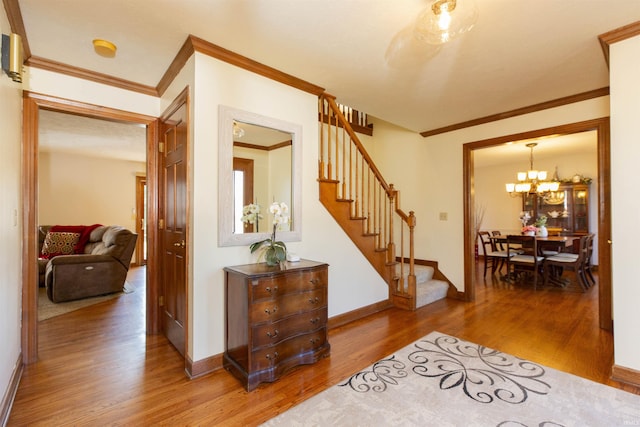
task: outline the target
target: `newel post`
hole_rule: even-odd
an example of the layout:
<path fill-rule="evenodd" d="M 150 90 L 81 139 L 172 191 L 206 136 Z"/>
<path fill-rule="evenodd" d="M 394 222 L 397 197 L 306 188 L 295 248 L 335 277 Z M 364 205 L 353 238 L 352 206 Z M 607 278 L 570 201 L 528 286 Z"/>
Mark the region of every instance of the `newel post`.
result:
<path fill-rule="evenodd" d="M 414 211 L 410 211 L 409 216 L 407 221 L 409 229 L 409 248 L 410 254 L 409 252 L 410 258 L 410 275 L 414 276 L 414 231 L 416 224 L 416 219 Z"/>
<path fill-rule="evenodd" d="M 394 235 L 394 220 L 393 222 L 395 207 L 395 200 L 397 192 L 394 188 L 394 184 L 389 184 L 389 190 L 387 191 L 387 195 L 389 199 L 389 238 L 387 250 L 387 262 L 391 263 L 395 262 L 396 258 L 396 253 Z"/>

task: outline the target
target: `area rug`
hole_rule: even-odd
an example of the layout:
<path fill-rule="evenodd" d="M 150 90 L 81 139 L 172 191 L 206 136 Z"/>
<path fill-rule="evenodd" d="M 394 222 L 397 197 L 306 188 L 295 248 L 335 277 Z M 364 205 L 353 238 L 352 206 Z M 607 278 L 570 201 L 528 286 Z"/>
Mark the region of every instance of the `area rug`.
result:
<path fill-rule="evenodd" d="M 263 426 L 497 426 L 504 427 L 527 426 L 545 427 L 560 426 L 623 426 L 640 425 L 640 396 L 574 376 L 479 345 L 437 332 L 433 332 L 334 386 L 266 422 Z"/>
<path fill-rule="evenodd" d="M 39 288 L 38 301 L 38 321 L 44 320 L 86 307 L 121 296 L 121 295 L 133 292 L 133 288 L 125 284 L 124 291 L 111 294 L 78 300 L 59 303 L 53 303 L 47 297 L 45 288 Z"/>

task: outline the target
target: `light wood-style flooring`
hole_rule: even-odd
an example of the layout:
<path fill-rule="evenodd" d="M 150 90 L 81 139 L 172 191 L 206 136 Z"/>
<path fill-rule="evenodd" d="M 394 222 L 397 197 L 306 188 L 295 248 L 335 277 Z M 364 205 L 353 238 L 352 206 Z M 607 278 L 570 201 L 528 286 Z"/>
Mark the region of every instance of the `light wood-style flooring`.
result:
<path fill-rule="evenodd" d="M 8 426 L 198 425 L 253 426 L 265 421 L 434 330 L 449 334 L 595 381 L 640 394 L 640 389 L 611 381 L 609 375 L 613 360 L 611 334 L 598 328 L 597 301 L 597 285 L 584 294 L 577 288 L 560 289 L 547 288 L 534 291 L 523 285 L 506 284 L 495 278 L 479 279 L 477 285 L 477 300 L 472 303 L 450 300 L 442 300 L 413 312 L 390 309 L 330 331 L 331 356 L 313 365 L 299 367 L 274 383 L 262 385 L 248 394 L 236 379 L 223 369 L 190 381 L 184 374 L 184 362 L 163 336 L 146 336 L 144 330 L 144 268 L 131 271 L 130 282 L 135 283 L 135 292 L 100 304 L 44 321 L 39 324 L 39 362 L 25 367 L 9 420 Z"/>

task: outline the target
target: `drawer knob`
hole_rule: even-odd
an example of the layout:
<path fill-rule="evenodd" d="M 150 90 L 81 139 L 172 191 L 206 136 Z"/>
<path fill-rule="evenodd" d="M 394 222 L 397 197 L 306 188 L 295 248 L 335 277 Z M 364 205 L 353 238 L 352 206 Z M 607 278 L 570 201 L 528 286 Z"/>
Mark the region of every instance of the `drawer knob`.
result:
<path fill-rule="evenodd" d="M 320 280 L 316 278 L 312 278 L 311 280 L 310 278 L 310 283 L 313 283 L 311 284 L 316 285 L 320 283 Z"/>
<path fill-rule="evenodd" d="M 268 337 L 273 338 L 277 337 L 279 333 L 279 332 L 276 328 L 273 333 L 269 331 L 266 334 Z"/>
<path fill-rule="evenodd" d="M 310 341 L 310 343 L 314 345 L 319 342 L 319 339 L 317 338 L 312 338 L 308 341 Z"/>
<path fill-rule="evenodd" d="M 318 317 L 310 319 L 310 322 L 313 324 L 315 324 L 319 322 L 321 320 L 319 319 L 321 318 Z"/>
<path fill-rule="evenodd" d="M 269 360 L 275 360 L 278 356 L 278 352 L 274 352 L 274 354 L 273 355 L 269 354 L 266 355 L 266 358 Z"/>
<path fill-rule="evenodd" d="M 273 289 L 270 287 L 266 287 L 266 291 L 269 293 L 276 292 L 278 291 L 278 286 L 274 286 Z"/>
<path fill-rule="evenodd" d="M 266 314 L 271 315 L 269 314 L 273 314 L 277 311 L 277 307 L 273 307 L 272 309 L 268 309 L 268 308 L 264 310 Z"/>
<path fill-rule="evenodd" d="M 311 304 L 317 304 L 319 301 L 319 297 L 314 297 L 316 298 L 310 298 L 309 301 Z"/>

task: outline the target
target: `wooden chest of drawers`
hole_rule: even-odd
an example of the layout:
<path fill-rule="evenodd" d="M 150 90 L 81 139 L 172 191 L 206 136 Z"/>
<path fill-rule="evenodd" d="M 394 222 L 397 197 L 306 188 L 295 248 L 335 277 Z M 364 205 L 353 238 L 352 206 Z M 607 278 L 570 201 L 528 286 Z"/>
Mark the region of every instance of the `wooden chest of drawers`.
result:
<path fill-rule="evenodd" d="M 279 267 L 269 267 L 264 263 L 244 265 L 225 268 L 226 324 L 225 349 L 223 360 L 224 367 L 238 377 L 248 391 L 253 390 L 259 383 L 276 381 L 286 370 L 302 364 L 310 364 L 329 355 L 330 346 L 327 340 L 327 302 L 328 264 L 306 260 L 293 263 L 285 262 L 283 270 Z"/>

